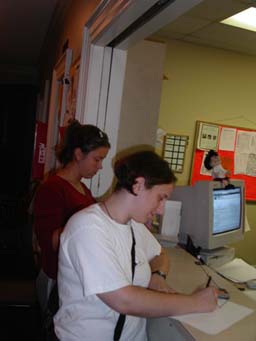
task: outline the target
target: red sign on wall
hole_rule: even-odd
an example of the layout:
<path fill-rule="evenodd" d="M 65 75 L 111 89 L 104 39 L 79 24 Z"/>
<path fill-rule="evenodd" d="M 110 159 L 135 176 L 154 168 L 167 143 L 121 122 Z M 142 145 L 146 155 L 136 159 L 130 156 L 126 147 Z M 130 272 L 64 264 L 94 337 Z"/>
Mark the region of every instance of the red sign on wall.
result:
<path fill-rule="evenodd" d="M 46 151 L 47 129 L 47 124 L 39 121 L 36 122 L 35 134 L 34 149 L 34 153 L 32 165 L 32 179 L 43 179 L 44 171 L 45 159 Z"/>

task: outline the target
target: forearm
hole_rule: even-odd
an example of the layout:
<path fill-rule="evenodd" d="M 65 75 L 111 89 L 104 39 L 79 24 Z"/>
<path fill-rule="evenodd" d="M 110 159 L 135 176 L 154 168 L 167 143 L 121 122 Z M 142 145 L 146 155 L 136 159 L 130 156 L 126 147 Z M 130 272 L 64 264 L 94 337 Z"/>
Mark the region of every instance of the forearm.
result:
<path fill-rule="evenodd" d="M 50 217 L 46 219 L 37 219 L 35 222 L 35 226 L 37 239 L 42 250 L 47 250 L 52 249 L 53 251 L 57 251 L 59 246 L 59 241 L 60 235 L 63 230 L 63 226 L 62 228 L 57 220 L 56 224 L 53 217 L 52 221 Z M 48 224 L 50 220 L 51 224 Z"/>
<path fill-rule="evenodd" d="M 60 236 L 63 231 L 63 229 L 65 228 L 61 227 L 57 229 L 53 232 L 52 237 L 52 247 L 54 251 L 58 251 L 59 247 L 60 240 Z"/>
<path fill-rule="evenodd" d="M 196 312 L 200 312 L 213 310 L 216 304 L 213 302 L 214 298 L 212 298 L 212 302 L 210 303 L 206 301 L 198 299 L 196 295 L 167 294 L 135 286 L 127 286 L 129 287 L 122 288 L 112 293 L 98 294 L 99 298 L 112 308 L 120 313 L 143 317 L 160 317 L 184 314 Z"/>
<path fill-rule="evenodd" d="M 176 294 L 168 294 L 145 289 L 140 287 L 131 287 L 129 290 L 134 291 L 130 293 L 133 298 L 132 300 L 127 297 L 126 314 L 144 317 L 161 317 L 182 314 L 195 311 L 195 307 L 191 298 L 191 296 L 180 295 Z"/>
<path fill-rule="evenodd" d="M 166 273 L 164 274 L 168 274 L 169 270 L 169 258 L 165 250 L 165 249 L 162 248 L 161 253 L 159 256 L 155 256 L 150 262 L 151 271 L 153 272 L 156 271 L 160 271 Z"/>

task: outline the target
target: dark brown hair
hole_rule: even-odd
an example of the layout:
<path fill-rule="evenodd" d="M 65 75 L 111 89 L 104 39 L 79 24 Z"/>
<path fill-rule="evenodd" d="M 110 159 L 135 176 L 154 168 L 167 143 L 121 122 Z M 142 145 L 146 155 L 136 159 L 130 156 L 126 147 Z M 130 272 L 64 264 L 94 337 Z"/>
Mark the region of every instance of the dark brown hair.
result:
<path fill-rule="evenodd" d="M 213 156 L 217 157 L 218 155 L 218 153 L 216 151 L 212 150 L 210 150 L 206 156 L 204 160 L 204 165 L 207 170 L 211 170 L 213 167 L 209 164 L 211 163 L 211 159 Z"/>
<path fill-rule="evenodd" d="M 105 147 L 110 148 L 110 145 L 107 134 L 94 125 L 84 124 L 86 125 L 81 125 L 78 121 L 74 120 L 66 129 L 64 137 L 62 142 L 56 154 L 58 159 L 63 166 L 67 165 L 71 161 L 73 160 L 73 153 L 76 148 L 80 148 L 83 153 L 86 154 L 96 149 L 101 147 Z"/>
<path fill-rule="evenodd" d="M 154 152 L 150 151 L 142 151 L 130 155 L 116 162 L 114 168 L 114 172 L 117 179 L 117 182 L 115 190 L 125 189 L 134 195 L 132 188 L 136 181 L 136 178 L 141 177 L 145 178 L 145 187 L 149 189 L 156 185 L 164 184 L 168 184 L 175 183 L 177 179 L 172 171 L 169 166 L 168 162 L 162 159 L 159 155 Z"/>

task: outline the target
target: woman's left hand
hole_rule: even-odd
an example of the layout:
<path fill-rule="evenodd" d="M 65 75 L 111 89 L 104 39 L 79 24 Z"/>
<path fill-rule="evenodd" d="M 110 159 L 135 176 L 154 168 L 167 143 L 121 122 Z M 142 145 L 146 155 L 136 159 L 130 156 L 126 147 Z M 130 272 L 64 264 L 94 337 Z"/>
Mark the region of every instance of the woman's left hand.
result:
<path fill-rule="evenodd" d="M 170 287 L 169 286 L 164 278 L 160 276 L 157 274 L 152 274 L 151 279 L 149 283 L 148 289 L 149 289 L 162 292 L 169 293 L 176 293 L 176 291 Z"/>

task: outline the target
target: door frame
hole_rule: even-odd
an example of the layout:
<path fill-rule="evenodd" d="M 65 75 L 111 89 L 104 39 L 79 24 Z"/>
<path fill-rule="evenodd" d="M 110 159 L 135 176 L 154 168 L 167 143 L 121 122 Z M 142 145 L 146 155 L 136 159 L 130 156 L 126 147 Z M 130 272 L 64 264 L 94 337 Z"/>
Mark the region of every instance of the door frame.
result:
<path fill-rule="evenodd" d="M 160 0 L 103 0 L 94 12 L 84 27 L 82 48 L 79 81 L 76 118 L 82 123 L 89 123 L 97 125 L 108 134 L 111 144 L 111 148 L 105 160 L 103 169 L 91 181 L 86 182 L 90 187 L 94 196 L 102 196 L 111 186 L 113 180 L 112 159 L 116 156 L 118 132 L 122 99 L 122 94 L 125 77 L 127 51 L 130 46 L 147 37 L 165 25 L 169 23 L 196 5 L 204 0 L 181 0 L 173 2 L 149 21 L 134 32 L 120 44 L 114 48 L 107 47 L 111 42 L 137 19 L 142 16 L 145 12 Z"/>
<path fill-rule="evenodd" d="M 49 112 L 47 134 L 46 152 L 46 156 L 44 169 L 44 173 L 48 173 L 54 168 L 56 164 L 55 147 L 57 143 L 58 139 L 58 128 L 63 121 L 66 108 L 66 98 L 68 87 L 68 83 L 64 81 L 69 78 L 69 73 L 72 61 L 72 50 L 68 48 L 56 64 L 53 70 L 52 77 L 51 93 L 50 98 Z M 61 103 L 61 107 L 60 118 L 58 116 L 58 108 L 60 95 L 62 95 Z M 63 85 L 62 94 L 60 94 L 60 88 L 61 84 Z"/>

